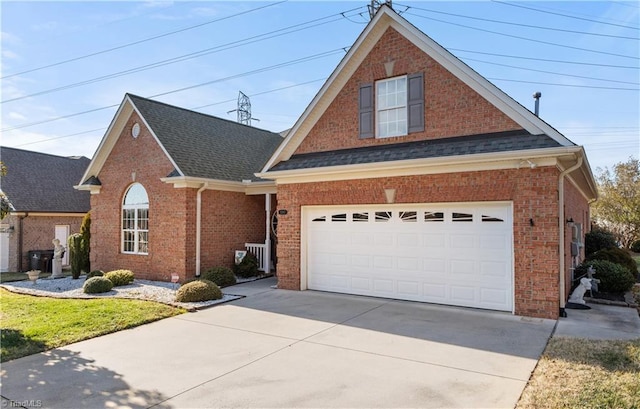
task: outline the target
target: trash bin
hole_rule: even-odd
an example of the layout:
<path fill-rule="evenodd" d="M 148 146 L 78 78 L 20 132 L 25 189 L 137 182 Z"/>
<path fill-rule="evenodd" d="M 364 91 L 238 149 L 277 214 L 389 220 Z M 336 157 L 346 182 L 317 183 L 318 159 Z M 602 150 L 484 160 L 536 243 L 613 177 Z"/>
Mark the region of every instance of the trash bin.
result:
<path fill-rule="evenodd" d="M 52 262 L 54 250 L 29 250 L 28 253 L 29 261 L 29 265 L 31 270 L 39 270 L 44 273 L 45 272 L 52 272 Z"/>

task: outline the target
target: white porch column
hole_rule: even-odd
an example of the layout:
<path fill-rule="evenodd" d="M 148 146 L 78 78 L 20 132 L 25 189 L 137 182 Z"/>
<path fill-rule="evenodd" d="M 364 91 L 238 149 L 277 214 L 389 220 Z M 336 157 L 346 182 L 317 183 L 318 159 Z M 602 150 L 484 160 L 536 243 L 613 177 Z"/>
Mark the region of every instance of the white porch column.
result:
<path fill-rule="evenodd" d="M 271 254 L 271 242 L 270 238 L 271 226 L 271 194 L 266 192 L 265 197 L 265 207 L 266 221 L 265 225 L 266 229 L 265 240 L 265 254 L 264 258 L 265 264 L 265 274 L 270 274 Z"/>

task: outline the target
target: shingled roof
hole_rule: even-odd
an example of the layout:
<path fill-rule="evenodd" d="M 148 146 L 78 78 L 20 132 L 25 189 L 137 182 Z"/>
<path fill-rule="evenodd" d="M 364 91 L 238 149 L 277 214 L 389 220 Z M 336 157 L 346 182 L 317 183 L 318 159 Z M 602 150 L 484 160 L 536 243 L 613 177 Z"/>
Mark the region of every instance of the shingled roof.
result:
<path fill-rule="evenodd" d="M 83 213 L 90 211 L 90 193 L 82 191 L 77 191 L 73 187 L 82 176 L 90 161 L 87 157 L 64 157 L 6 147 L 0 147 L 0 159 L 7 168 L 7 175 L 0 177 L 0 188 L 6 195 L 16 211 L 21 212 Z"/>
<path fill-rule="evenodd" d="M 465 155 L 525 150 L 530 149 L 551 148 L 561 146 L 558 142 L 545 135 L 533 135 L 523 130 L 515 131 L 445 138 L 425 141 L 419 141 L 330 151 L 293 155 L 289 160 L 278 163 L 270 171 L 278 171 L 371 163 Z"/>
<path fill-rule="evenodd" d="M 182 176 L 241 182 L 243 180 L 260 180 L 253 175 L 260 170 L 283 140 L 282 135 L 228 120 L 132 95 L 127 95 L 178 167 L 170 176 Z"/>

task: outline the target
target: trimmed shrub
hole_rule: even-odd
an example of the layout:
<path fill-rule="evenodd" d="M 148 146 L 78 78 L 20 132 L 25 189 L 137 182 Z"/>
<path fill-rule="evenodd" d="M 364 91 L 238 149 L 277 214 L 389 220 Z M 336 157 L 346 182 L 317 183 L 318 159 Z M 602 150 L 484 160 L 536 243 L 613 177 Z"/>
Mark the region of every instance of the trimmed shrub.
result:
<path fill-rule="evenodd" d="M 134 279 L 134 275 L 132 271 L 128 270 L 116 270 L 105 273 L 104 277 L 108 279 L 112 282 L 114 286 L 122 286 L 127 285 L 133 283 Z"/>
<path fill-rule="evenodd" d="M 92 294 L 103 293 L 110 291 L 113 287 L 113 283 L 108 279 L 100 276 L 95 276 L 97 277 L 92 277 L 85 281 L 83 288 L 83 292 L 88 294 Z"/>
<path fill-rule="evenodd" d="M 104 272 L 101 270 L 96 270 L 92 271 L 86 275 L 86 279 L 88 279 L 94 277 L 100 277 L 104 276 Z"/>
<path fill-rule="evenodd" d="M 90 271 L 90 239 L 91 235 L 90 231 L 91 221 L 91 215 L 89 211 L 83 218 L 80 229 L 80 234 L 82 238 L 81 247 L 81 270 L 88 272 Z"/>
<path fill-rule="evenodd" d="M 600 229 L 594 229 L 589 232 L 585 234 L 585 255 L 588 256 L 600 250 L 610 248 L 617 248 L 618 246 L 616 238 L 614 234 L 606 230 Z"/>
<path fill-rule="evenodd" d="M 579 265 L 575 270 L 575 276 L 578 277 L 586 275 L 588 267 L 592 265 L 596 272 L 594 278 L 599 279 L 598 290 L 601 292 L 625 292 L 630 290 L 633 286 L 635 282 L 635 276 L 633 275 L 622 266 L 607 260 L 593 260 L 589 261 L 586 261 Z"/>
<path fill-rule="evenodd" d="M 254 277 L 258 275 L 258 261 L 255 255 L 249 252 L 247 252 L 245 256 L 240 263 L 234 266 L 234 272 L 236 276 L 243 278 L 247 278 Z"/>
<path fill-rule="evenodd" d="M 211 281 L 207 280 L 196 280 L 183 284 L 176 293 L 176 302 L 197 302 L 221 299 L 223 295 L 219 287 Z"/>
<path fill-rule="evenodd" d="M 638 268 L 636 262 L 626 250 L 618 248 L 609 248 L 600 250 L 592 254 L 586 258 L 587 261 L 594 260 L 606 260 L 618 264 L 622 266 L 626 269 L 635 277 L 638 273 Z"/>
<path fill-rule="evenodd" d="M 634 252 L 635 253 L 640 253 L 640 240 L 637 240 L 633 242 L 630 248 L 630 250 Z"/>
<path fill-rule="evenodd" d="M 226 267 L 218 266 L 220 267 L 214 267 L 207 270 L 203 273 L 201 277 L 202 279 L 211 281 L 221 287 L 224 287 L 236 284 L 236 278 L 233 272 L 230 268 Z"/>

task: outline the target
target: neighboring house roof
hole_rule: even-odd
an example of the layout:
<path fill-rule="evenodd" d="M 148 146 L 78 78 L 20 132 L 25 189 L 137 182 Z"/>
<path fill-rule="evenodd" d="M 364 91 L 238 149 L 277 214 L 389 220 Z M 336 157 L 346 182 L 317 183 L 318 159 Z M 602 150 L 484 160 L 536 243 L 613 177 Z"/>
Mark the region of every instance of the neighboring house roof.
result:
<path fill-rule="evenodd" d="M 82 180 L 83 185 L 96 184 L 100 170 L 121 132 L 123 124 L 134 110 L 138 113 L 170 160 L 176 168 L 167 177 L 183 177 L 235 182 L 246 180 L 259 180 L 255 175 L 264 165 L 283 139 L 279 134 L 245 125 L 232 121 L 178 107 L 127 93 L 90 166 L 85 173 Z"/>
<path fill-rule="evenodd" d="M 19 212 L 85 213 L 90 210 L 90 195 L 86 192 L 77 191 L 73 187 L 82 175 L 91 161 L 85 157 L 64 157 L 6 147 L 0 147 L 0 159 L 7 168 L 7 175 L 0 177 L 0 189 L 5 193 L 15 210 Z"/>
<path fill-rule="evenodd" d="M 289 160 L 309 132 L 370 52 L 387 30 L 393 28 L 442 66 L 500 110 L 529 133 L 535 135 L 546 134 L 563 146 L 576 146 L 570 140 L 516 101 L 398 14 L 387 5 L 382 5 L 317 94 L 287 135 L 283 143 L 269 160 L 260 173 L 264 176 L 279 162 Z"/>
<path fill-rule="evenodd" d="M 559 147 L 560 143 L 545 135 L 533 135 L 521 130 L 478 135 L 454 137 L 431 140 L 409 142 L 386 145 L 381 145 L 293 155 L 289 160 L 278 163 L 270 170 L 277 171 L 370 163 L 464 155 Z"/>

